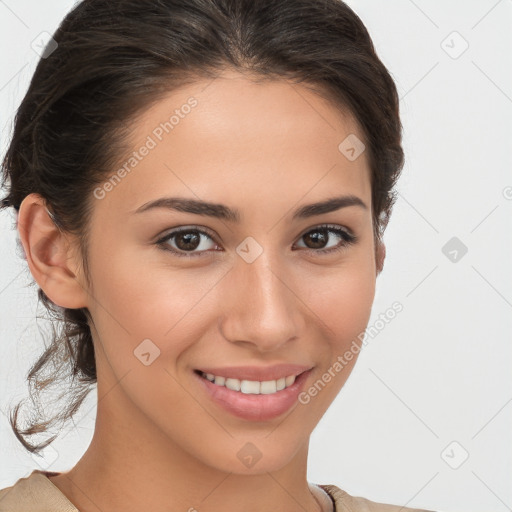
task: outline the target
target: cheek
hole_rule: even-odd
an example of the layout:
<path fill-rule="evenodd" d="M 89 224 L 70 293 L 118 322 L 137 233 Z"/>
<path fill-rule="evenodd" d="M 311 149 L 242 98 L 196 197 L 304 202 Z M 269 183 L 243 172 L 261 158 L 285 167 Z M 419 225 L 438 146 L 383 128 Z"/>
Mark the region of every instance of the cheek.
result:
<path fill-rule="evenodd" d="M 321 306 L 332 330 L 336 334 L 337 344 L 343 345 L 355 338 L 365 329 L 368 322 L 374 297 L 375 289 L 375 281 L 369 276 L 359 276 L 355 274 L 339 277 L 341 278 L 330 285 L 332 286 L 330 295 L 325 297 Z"/>
<path fill-rule="evenodd" d="M 348 379 L 357 361 L 366 329 L 371 313 L 375 290 L 375 282 L 371 267 L 364 266 L 354 267 L 349 271 L 341 271 L 317 280 L 316 293 L 310 293 L 308 307 L 317 314 L 311 320 L 317 326 L 316 333 L 322 328 L 323 342 L 319 344 L 315 352 L 318 368 L 310 385 L 299 398 L 299 402 L 306 407 L 313 407 L 322 414 L 326 411 Z M 317 419 L 315 414 L 311 416 Z"/>
<path fill-rule="evenodd" d="M 119 371 L 128 369 L 134 365 L 134 353 L 143 341 L 149 339 L 155 345 L 154 352 L 159 354 L 159 363 L 165 360 L 169 365 L 200 336 L 201 323 L 206 317 L 204 313 L 205 302 L 204 298 L 219 279 L 218 275 L 211 272 L 173 267 L 163 267 L 161 263 L 153 264 L 128 251 L 111 252 L 107 261 L 99 255 L 91 255 L 91 272 L 94 285 L 94 293 L 93 318 L 102 340 L 108 340 L 108 344 L 105 348 L 107 354 L 115 355 L 113 362 Z M 146 341 L 148 348 L 153 346 Z"/>
<path fill-rule="evenodd" d="M 98 375 L 101 375 L 107 390 L 121 380 L 119 400 L 129 400 L 123 403 L 128 411 L 133 403 L 149 418 L 159 411 L 166 417 L 169 424 L 177 424 L 180 420 L 178 412 L 190 407 L 190 396 L 176 378 L 177 373 L 175 369 L 181 358 L 200 336 L 200 318 L 197 312 L 203 290 L 204 283 L 200 286 L 184 281 L 185 272 L 165 271 L 160 268 L 142 263 L 125 251 L 111 254 L 107 262 L 98 257 L 95 262 L 91 257 L 91 270 L 94 286 L 95 303 L 92 315 L 99 335 L 95 341 L 99 348 L 97 355 Z"/>
<path fill-rule="evenodd" d="M 375 268 L 373 260 L 366 252 L 336 268 L 332 268 L 328 271 L 321 269 L 303 284 L 304 294 L 307 299 L 306 303 L 326 326 L 325 337 L 330 341 L 331 345 L 337 345 L 341 348 L 359 335 L 366 328 L 370 315 L 375 293 Z"/>

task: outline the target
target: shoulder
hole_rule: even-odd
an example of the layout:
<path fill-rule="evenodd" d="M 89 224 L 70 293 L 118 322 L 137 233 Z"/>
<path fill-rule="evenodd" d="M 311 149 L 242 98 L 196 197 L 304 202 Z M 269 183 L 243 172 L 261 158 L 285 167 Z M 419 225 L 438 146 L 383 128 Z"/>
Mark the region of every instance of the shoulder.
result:
<path fill-rule="evenodd" d="M 334 485 L 319 485 L 332 499 L 335 504 L 334 512 L 435 512 L 430 510 L 407 508 L 402 506 L 386 504 L 375 502 L 362 497 L 352 496 L 346 492 Z"/>
<path fill-rule="evenodd" d="M 78 512 L 77 510 L 45 474 L 42 470 L 33 470 L 29 476 L 17 480 L 12 486 L 0 489 L 0 512 Z"/>
<path fill-rule="evenodd" d="M 0 490 L 0 512 L 79 512 L 73 505 L 47 477 L 43 471 L 33 470 L 28 477 L 21 478 L 11 486 Z M 335 505 L 334 512 L 434 512 L 426 510 L 407 508 L 395 505 L 379 503 L 360 497 L 351 496 L 346 492 L 334 485 L 324 485 L 316 484 L 330 496 Z"/>

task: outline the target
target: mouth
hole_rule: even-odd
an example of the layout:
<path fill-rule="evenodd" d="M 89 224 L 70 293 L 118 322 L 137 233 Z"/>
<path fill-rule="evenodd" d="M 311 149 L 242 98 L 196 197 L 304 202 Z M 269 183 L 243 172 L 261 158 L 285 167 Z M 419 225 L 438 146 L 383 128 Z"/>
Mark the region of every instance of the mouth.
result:
<path fill-rule="evenodd" d="M 213 374 L 207 374 L 200 370 L 194 370 L 196 381 L 201 389 L 212 402 L 224 412 L 228 412 L 235 417 L 250 421 L 269 421 L 279 417 L 291 409 L 293 405 L 299 405 L 298 398 L 304 387 L 313 369 L 313 367 L 296 375 L 292 375 L 271 381 L 251 381 L 220 377 Z"/>
<path fill-rule="evenodd" d="M 292 386 L 300 375 L 304 374 L 307 370 L 297 374 L 292 374 L 276 379 L 271 379 L 263 381 L 259 380 L 231 378 L 226 377 L 204 372 L 201 370 L 193 370 L 197 375 L 217 386 L 224 387 L 232 391 L 247 394 L 272 394 L 277 393 Z"/>
<path fill-rule="evenodd" d="M 229 366 L 219 367 L 210 366 L 197 368 L 197 370 L 203 373 L 208 377 L 222 377 L 225 379 L 235 379 L 242 382 L 244 380 L 256 382 L 263 382 L 287 378 L 291 379 L 292 375 L 296 377 L 305 371 L 311 369 L 314 365 L 308 364 L 281 363 L 267 366 L 257 365 Z"/>

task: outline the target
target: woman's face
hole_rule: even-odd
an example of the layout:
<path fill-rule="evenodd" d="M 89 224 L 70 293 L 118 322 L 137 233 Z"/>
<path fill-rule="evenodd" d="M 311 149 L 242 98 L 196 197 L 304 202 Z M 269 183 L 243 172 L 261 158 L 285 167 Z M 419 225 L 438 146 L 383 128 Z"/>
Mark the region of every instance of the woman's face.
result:
<path fill-rule="evenodd" d="M 177 446 L 208 465 L 237 473 L 270 471 L 283 466 L 307 445 L 311 432 L 346 381 L 352 369 L 371 310 L 377 273 L 372 221 L 369 161 L 354 137 L 364 140 L 356 124 L 311 90 L 279 80 L 257 85 L 237 73 L 226 73 L 219 79 L 188 85 L 155 104 L 134 123 L 133 150 L 122 157 L 117 177 L 96 189 L 90 228 L 89 265 L 92 284 L 87 305 L 94 321 L 93 333 L 97 360 L 99 395 L 116 388 L 117 406 L 102 407 L 106 400 L 99 401 L 98 414 L 108 418 L 110 428 L 127 423 L 136 435 L 144 436 L 150 424 L 152 436 Z M 269 367 L 285 363 L 313 369 L 304 375 L 301 389 L 294 393 L 248 395 L 206 382 L 194 370 L 220 368 L 219 373 L 235 366 Z M 147 205 L 164 197 L 196 202 L 195 213 L 178 208 Z M 331 208 L 304 207 L 346 195 L 360 200 Z M 206 389 L 222 390 L 225 407 Z M 246 462 L 245 455 L 261 457 L 254 467 Z M 240 402 L 249 396 L 254 401 L 249 408 Z M 166 236 L 185 227 L 187 232 L 174 237 Z M 325 223 L 338 232 L 324 230 Z"/>

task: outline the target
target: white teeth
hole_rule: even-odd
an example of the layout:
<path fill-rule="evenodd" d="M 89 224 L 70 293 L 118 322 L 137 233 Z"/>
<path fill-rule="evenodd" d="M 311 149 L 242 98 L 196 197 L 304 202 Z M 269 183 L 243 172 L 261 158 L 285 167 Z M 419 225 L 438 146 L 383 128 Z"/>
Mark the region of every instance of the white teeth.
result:
<path fill-rule="evenodd" d="M 227 378 L 225 382 L 225 387 L 232 390 L 236 391 L 240 391 L 241 389 L 241 381 L 237 379 Z"/>
<path fill-rule="evenodd" d="M 286 387 L 291 386 L 295 381 L 295 375 L 291 375 L 291 376 L 286 377 L 285 382 Z"/>
<path fill-rule="evenodd" d="M 286 378 L 284 377 L 282 378 L 281 378 L 276 381 L 277 385 L 277 391 L 279 391 L 285 388 L 286 386 Z"/>
<path fill-rule="evenodd" d="M 296 376 L 292 375 L 275 380 L 259 382 L 259 381 L 242 380 L 217 376 L 210 373 L 205 374 L 201 374 L 216 385 L 224 386 L 231 390 L 241 392 L 245 394 L 272 394 L 282 390 L 290 386 L 295 382 Z"/>

